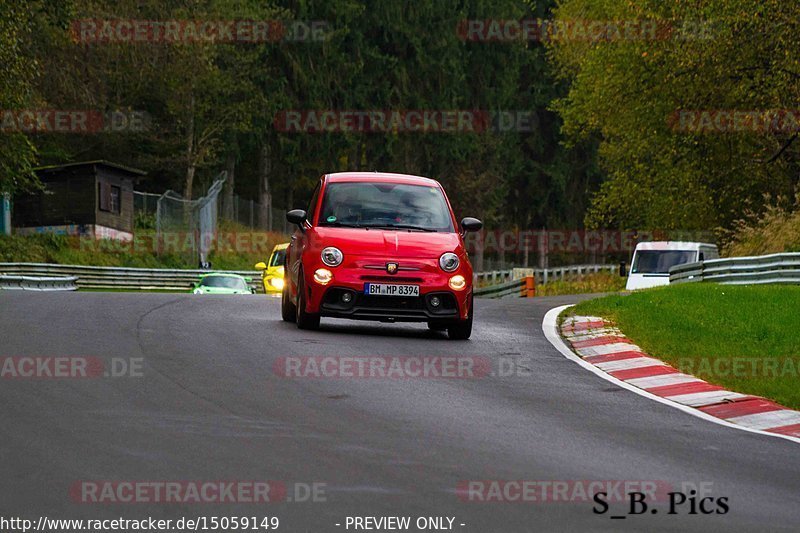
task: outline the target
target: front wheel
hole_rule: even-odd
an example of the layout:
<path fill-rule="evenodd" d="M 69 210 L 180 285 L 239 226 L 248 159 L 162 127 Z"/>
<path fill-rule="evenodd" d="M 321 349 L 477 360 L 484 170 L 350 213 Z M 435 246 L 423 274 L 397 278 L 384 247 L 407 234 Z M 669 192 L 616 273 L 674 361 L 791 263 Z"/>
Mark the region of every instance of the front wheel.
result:
<path fill-rule="evenodd" d="M 289 293 L 289 285 L 288 280 L 285 280 L 281 295 L 281 312 L 282 320 L 288 322 L 296 322 L 296 306 L 291 301 Z"/>
<path fill-rule="evenodd" d="M 296 308 L 296 322 L 299 329 L 312 330 L 318 329 L 320 322 L 320 318 L 319 314 L 306 313 L 306 291 L 303 276 L 303 272 L 301 271 L 298 277 L 298 292 Z"/>
<path fill-rule="evenodd" d="M 473 296 L 471 296 L 469 304 L 469 311 L 468 318 L 465 320 L 457 322 L 447 328 L 449 340 L 465 340 L 470 338 L 472 329 L 474 311 L 473 304 Z"/>

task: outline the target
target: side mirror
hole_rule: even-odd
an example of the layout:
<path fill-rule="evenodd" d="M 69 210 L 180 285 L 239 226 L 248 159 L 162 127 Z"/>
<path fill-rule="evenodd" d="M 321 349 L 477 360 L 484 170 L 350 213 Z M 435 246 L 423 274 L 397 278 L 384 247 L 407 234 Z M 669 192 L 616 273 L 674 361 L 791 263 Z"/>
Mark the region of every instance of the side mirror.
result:
<path fill-rule="evenodd" d="M 255 264 L 254 267 L 257 270 L 266 270 L 267 268 L 267 266 L 265 262 L 259 262 Z"/>
<path fill-rule="evenodd" d="M 289 223 L 294 224 L 298 226 L 303 230 L 303 224 L 305 223 L 307 214 L 305 210 L 299 209 L 293 209 L 295 210 L 287 211 L 286 218 Z"/>
<path fill-rule="evenodd" d="M 464 232 L 473 232 L 481 230 L 483 226 L 483 222 L 478 219 L 471 217 L 466 217 L 461 220 L 461 227 Z"/>

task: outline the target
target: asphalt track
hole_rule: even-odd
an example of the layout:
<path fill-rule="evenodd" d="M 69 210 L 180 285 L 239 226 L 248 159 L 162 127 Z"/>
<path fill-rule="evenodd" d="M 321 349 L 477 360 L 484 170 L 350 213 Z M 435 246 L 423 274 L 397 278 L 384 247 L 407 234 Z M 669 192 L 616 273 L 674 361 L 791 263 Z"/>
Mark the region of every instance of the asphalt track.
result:
<path fill-rule="evenodd" d="M 346 516 L 455 516 L 455 532 L 598 531 L 797 531 L 800 524 L 800 447 L 794 443 L 719 426 L 643 398 L 600 379 L 560 355 L 541 334 L 542 318 L 549 308 L 578 300 L 574 297 L 476 301 L 476 324 L 471 341 L 452 341 L 421 326 L 323 320 L 322 330 L 308 333 L 280 321 L 278 300 L 271 298 L 118 293 L 37 293 L 8 291 L 0 294 L 0 356 L 91 356 L 103 358 L 143 358 L 141 376 L 87 379 L 0 379 L 0 516 L 67 518 L 170 518 L 206 516 L 278 516 L 284 532 L 345 531 Z M 713 497 L 728 497 L 728 514 L 668 515 L 662 504 L 656 513 L 611 520 L 610 515 L 624 515 L 628 504 L 613 505 L 604 516 L 593 513 L 594 502 L 477 502 L 460 499 L 455 490 L 464 480 L 657 480 L 673 487 L 710 486 Z M 195 503 L 76 503 L 69 488 L 81 480 L 266 480 L 285 482 L 291 494 L 297 484 L 323 483 L 319 501 L 217 504 Z M 282 356 L 480 356 L 496 361 L 522 357 L 517 375 L 462 379 L 288 379 L 274 374 L 273 363 Z"/>

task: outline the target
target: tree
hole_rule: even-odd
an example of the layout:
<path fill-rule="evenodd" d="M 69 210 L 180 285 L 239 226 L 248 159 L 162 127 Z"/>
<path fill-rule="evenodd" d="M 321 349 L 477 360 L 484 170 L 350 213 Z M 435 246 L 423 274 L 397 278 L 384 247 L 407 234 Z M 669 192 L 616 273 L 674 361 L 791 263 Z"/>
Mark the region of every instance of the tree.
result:
<path fill-rule="evenodd" d="M 675 113 L 681 110 L 711 110 L 710 117 L 716 117 L 717 110 L 744 110 L 795 109 L 799 91 L 800 64 L 796 55 L 788 52 L 800 46 L 799 26 L 800 5 L 776 0 L 721 0 L 678 2 L 603 0 L 565 0 L 555 12 L 562 24 L 581 20 L 620 21 L 658 21 L 661 27 L 654 38 L 618 39 L 597 42 L 564 39 L 552 41 L 550 52 L 562 78 L 571 84 L 567 95 L 552 106 L 563 116 L 565 134 L 573 141 L 600 134 L 599 158 L 608 174 L 585 219 L 589 226 L 661 229 L 707 230 L 719 226 L 728 227 L 747 210 L 764 210 L 764 193 L 792 198 L 797 185 L 799 155 L 795 132 L 755 131 L 745 128 L 735 131 L 685 129 Z"/>
<path fill-rule="evenodd" d="M 37 21 L 37 11 L 41 5 L 17 0 L 0 0 L 0 109 L 3 113 L 0 123 L 0 193 L 12 193 L 34 187 L 37 182 L 31 170 L 35 164 L 37 154 L 36 147 L 24 131 L 20 131 L 16 123 L 15 113 L 30 108 L 35 102 L 32 84 L 39 71 L 39 64 L 31 49 Z"/>

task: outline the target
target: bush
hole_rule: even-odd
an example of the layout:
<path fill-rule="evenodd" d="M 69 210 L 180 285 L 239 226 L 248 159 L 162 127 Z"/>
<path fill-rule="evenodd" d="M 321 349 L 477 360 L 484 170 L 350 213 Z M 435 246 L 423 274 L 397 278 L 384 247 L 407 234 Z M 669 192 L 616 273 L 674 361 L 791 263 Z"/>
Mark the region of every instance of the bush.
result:
<path fill-rule="evenodd" d="M 156 215 L 153 213 L 147 213 L 143 211 L 137 211 L 134 217 L 134 227 L 137 229 L 143 229 L 152 230 L 156 229 Z"/>
<path fill-rule="evenodd" d="M 26 236 L 0 236 L 0 261 L 5 262 L 53 262 L 60 252 L 69 246 L 69 236 L 45 233 Z"/>
<path fill-rule="evenodd" d="M 549 296 L 575 294 L 583 294 L 613 292 L 617 292 L 623 290 L 626 283 L 626 279 L 618 275 L 607 273 L 592 274 L 584 275 L 572 280 L 563 280 L 554 281 L 544 284 L 537 285 L 536 290 L 536 296 Z"/>
<path fill-rule="evenodd" d="M 760 218 L 753 220 L 743 220 L 738 222 L 735 230 L 731 233 L 728 243 L 723 246 L 723 256 L 745 256 L 800 251 L 800 198 L 799 196 L 793 211 L 774 206 L 769 208 Z"/>

